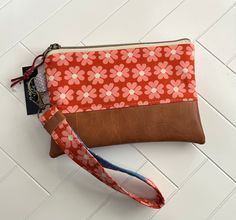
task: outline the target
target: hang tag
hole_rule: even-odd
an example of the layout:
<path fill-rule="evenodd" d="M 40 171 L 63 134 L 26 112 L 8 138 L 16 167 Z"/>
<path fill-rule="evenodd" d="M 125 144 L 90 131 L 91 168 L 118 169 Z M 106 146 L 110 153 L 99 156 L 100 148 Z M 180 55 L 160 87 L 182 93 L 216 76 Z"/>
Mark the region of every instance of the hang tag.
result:
<path fill-rule="evenodd" d="M 34 80 L 31 79 L 36 76 L 38 73 L 37 69 L 35 69 L 29 79 L 24 81 L 24 87 L 25 97 L 26 107 L 27 115 L 37 114 L 39 110 L 39 106 L 35 103 L 33 102 L 37 102 L 38 98 L 37 95 L 36 95 L 30 91 L 29 86 L 29 82 L 31 87 L 31 88 L 35 89 L 36 92 L 36 88 L 35 85 Z M 22 68 L 23 74 L 31 67 L 29 66 Z"/>

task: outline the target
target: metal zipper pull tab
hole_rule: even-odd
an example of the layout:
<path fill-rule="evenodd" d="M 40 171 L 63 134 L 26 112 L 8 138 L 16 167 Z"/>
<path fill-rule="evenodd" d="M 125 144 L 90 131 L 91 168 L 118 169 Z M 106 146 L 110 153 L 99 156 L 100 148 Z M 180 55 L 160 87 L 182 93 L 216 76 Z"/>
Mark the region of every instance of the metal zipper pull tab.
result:
<path fill-rule="evenodd" d="M 62 46 L 57 43 L 53 43 L 55 44 L 50 44 L 50 45 L 43 53 L 44 59 L 48 53 L 52 50 L 58 49 L 62 48 L 60 47 Z"/>
<path fill-rule="evenodd" d="M 30 68 L 25 72 L 23 76 L 18 77 L 11 79 L 12 85 L 11 83 L 11 87 L 12 87 L 17 84 L 21 82 L 21 81 L 28 80 L 32 74 L 34 70 L 41 66 L 44 63 L 46 56 L 51 50 L 58 49 L 61 47 L 59 44 L 55 43 L 53 44 L 51 44 L 43 53 L 39 55 L 34 59 L 32 64 Z"/>

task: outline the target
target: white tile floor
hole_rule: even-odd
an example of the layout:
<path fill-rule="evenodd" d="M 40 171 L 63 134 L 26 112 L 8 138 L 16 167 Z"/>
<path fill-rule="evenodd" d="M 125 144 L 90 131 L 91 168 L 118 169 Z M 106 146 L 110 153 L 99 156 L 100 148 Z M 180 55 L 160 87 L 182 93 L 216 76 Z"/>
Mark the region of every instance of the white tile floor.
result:
<path fill-rule="evenodd" d="M 8 220 L 35 219 L 45 220 L 96 219 L 114 219 L 203 220 L 232 220 L 236 218 L 236 76 L 236 5 L 234 0 L 99 0 L 55 0 L 51 1 L 21 0 L 0 0 L 0 122 L 0 219 Z M 189 143 L 152 143 L 105 147 L 96 149 L 96 152 L 116 163 L 137 170 L 156 181 L 167 199 L 166 205 L 160 210 L 149 209 L 109 189 L 72 163 L 67 157 L 63 156 L 52 160 L 48 155 L 49 137 L 38 122 L 36 117 L 26 116 L 22 86 L 16 86 L 13 91 L 9 86 L 9 79 L 21 72 L 21 66 L 30 64 L 35 54 L 42 52 L 50 43 L 57 42 L 66 45 L 84 45 L 176 39 L 187 36 L 195 41 L 196 49 L 196 72 L 200 111 L 207 141 L 205 145 L 197 145 Z M 124 183 L 129 184 L 132 180 L 127 179 Z"/>

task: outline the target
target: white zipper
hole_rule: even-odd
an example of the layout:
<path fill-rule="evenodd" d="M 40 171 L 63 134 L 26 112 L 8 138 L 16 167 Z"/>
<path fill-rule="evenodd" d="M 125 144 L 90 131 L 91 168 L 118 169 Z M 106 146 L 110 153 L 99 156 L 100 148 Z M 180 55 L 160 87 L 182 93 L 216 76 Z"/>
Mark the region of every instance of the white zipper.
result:
<path fill-rule="evenodd" d="M 135 43 L 119 44 L 104 45 L 88 46 L 62 46 L 58 44 L 51 44 L 49 48 L 45 51 L 45 56 L 49 56 L 49 55 L 57 53 L 72 52 L 83 52 L 98 51 L 109 50 L 118 49 L 137 48 L 149 47 L 160 46 L 170 45 L 181 44 L 190 44 L 192 43 L 191 40 L 187 38 L 184 38 L 182 39 L 170 41 L 154 42 Z"/>

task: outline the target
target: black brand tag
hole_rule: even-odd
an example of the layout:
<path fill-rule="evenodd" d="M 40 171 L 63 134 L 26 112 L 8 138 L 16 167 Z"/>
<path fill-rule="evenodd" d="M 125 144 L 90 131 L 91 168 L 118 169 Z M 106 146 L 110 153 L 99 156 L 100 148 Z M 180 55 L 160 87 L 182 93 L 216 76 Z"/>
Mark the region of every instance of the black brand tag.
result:
<path fill-rule="evenodd" d="M 33 101 L 37 102 L 38 98 L 36 94 L 29 89 L 29 82 L 32 89 L 36 89 L 35 87 L 34 80 L 30 80 L 38 74 L 37 70 L 36 68 L 28 80 L 24 80 L 24 87 L 25 97 L 26 105 L 27 115 L 37 114 L 39 110 L 38 104 L 37 106 Z M 31 67 L 29 66 L 22 68 L 23 74 Z"/>

